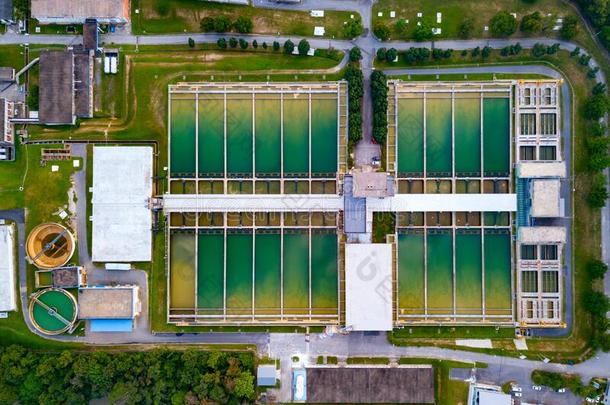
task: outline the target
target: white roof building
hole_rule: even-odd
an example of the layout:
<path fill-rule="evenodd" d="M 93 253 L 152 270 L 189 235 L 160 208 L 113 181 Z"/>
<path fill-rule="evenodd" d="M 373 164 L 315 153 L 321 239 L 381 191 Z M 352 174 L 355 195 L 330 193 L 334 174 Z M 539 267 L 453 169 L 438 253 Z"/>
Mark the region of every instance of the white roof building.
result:
<path fill-rule="evenodd" d="M 14 229 L 13 225 L 0 225 L 0 312 L 16 311 L 17 307 L 15 281 L 15 258 L 14 251 L 15 247 L 14 234 Z"/>
<path fill-rule="evenodd" d="M 93 222 L 92 257 L 94 262 L 134 262 L 151 260 L 152 237 L 151 233 L 152 219 L 149 203 L 152 195 L 153 157 L 152 147 L 133 146 L 135 147 L 93 147 L 93 198 L 92 202 Z"/>
<path fill-rule="evenodd" d="M 346 244 L 345 274 L 346 302 L 346 326 L 356 331 L 388 331 L 392 329 L 392 244 Z"/>
<path fill-rule="evenodd" d="M 533 217 L 562 217 L 561 202 L 561 197 L 560 193 L 561 187 L 560 179 L 537 179 L 532 181 L 532 204 L 531 213 Z"/>

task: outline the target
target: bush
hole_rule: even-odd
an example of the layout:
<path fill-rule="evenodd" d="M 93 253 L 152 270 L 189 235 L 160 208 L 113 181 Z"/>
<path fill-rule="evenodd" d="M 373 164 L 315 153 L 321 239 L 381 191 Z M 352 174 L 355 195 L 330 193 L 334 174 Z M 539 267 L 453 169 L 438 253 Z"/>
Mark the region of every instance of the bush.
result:
<path fill-rule="evenodd" d="M 578 31 L 578 18 L 573 15 L 569 15 L 564 17 L 563 23 L 560 32 L 560 36 L 564 39 L 568 40 L 572 39 L 577 35 Z"/>
<path fill-rule="evenodd" d="M 229 40 L 229 46 L 232 48 L 236 48 L 236 47 L 238 43 L 237 39 L 233 37 L 232 36 Z"/>
<path fill-rule="evenodd" d="M 499 11 L 490 21 L 490 31 L 493 36 L 498 37 L 506 37 L 511 35 L 516 32 L 517 26 L 517 22 L 514 16 L 506 11 Z"/>
<path fill-rule="evenodd" d="M 465 18 L 461 23 L 458 29 L 458 36 L 463 39 L 467 39 L 471 38 L 472 35 L 474 30 L 474 19 L 470 18 Z"/>
<path fill-rule="evenodd" d="M 443 52 L 441 49 L 435 48 L 432 51 L 432 58 L 436 60 L 439 59 L 441 59 L 443 56 Z"/>
<path fill-rule="evenodd" d="M 200 24 L 200 28 L 202 32 L 211 32 L 215 30 L 215 20 L 213 17 L 207 16 L 201 20 Z"/>
<path fill-rule="evenodd" d="M 387 41 L 390 37 L 390 29 L 384 24 L 382 23 L 378 23 L 374 26 L 373 31 L 374 35 L 380 40 L 383 41 Z"/>
<path fill-rule="evenodd" d="M 243 16 L 239 16 L 236 20 L 233 26 L 234 26 L 235 30 L 240 33 L 251 33 L 253 29 L 253 23 L 251 19 Z"/>
<path fill-rule="evenodd" d="M 476 57 L 480 55 L 481 49 L 480 51 L 480 47 L 477 46 L 476 48 L 472 49 L 471 55 L 473 56 L 471 57 Z"/>
<path fill-rule="evenodd" d="M 461 51 L 461 55 L 462 57 L 466 57 L 468 54 L 468 50 L 465 49 Z"/>
<path fill-rule="evenodd" d="M 596 68 L 589 69 L 587 73 L 587 77 L 591 79 L 594 79 L 599 71 L 599 67 L 594 67 Z"/>
<path fill-rule="evenodd" d="M 570 56 L 573 57 L 579 56 L 580 52 L 580 47 L 576 47 L 573 51 L 570 52 Z"/>
<path fill-rule="evenodd" d="M 544 45 L 540 43 L 536 43 L 531 50 L 531 52 L 532 56 L 537 57 L 541 57 L 546 54 L 547 50 L 547 47 Z"/>
<path fill-rule="evenodd" d="M 401 34 L 404 35 L 407 33 L 409 26 L 405 19 L 400 19 L 396 22 L 395 27 L 396 31 Z"/>
<path fill-rule="evenodd" d="M 380 48 L 379 48 L 376 53 L 376 56 L 378 60 L 382 61 L 386 59 L 386 48 L 382 48 L 384 47 Z"/>
<path fill-rule="evenodd" d="M 218 48 L 222 49 L 226 49 L 227 47 L 227 43 L 225 38 L 220 38 L 217 40 L 217 44 Z"/>
<path fill-rule="evenodd" d="M 299 55 L 304 56 L 306 56 L 309 50 L 310 50 L 310 46 L 309 42 L 305 39 L 303 39 L 299 42 L 298 47 L 298 51 Z"/>
<path fill-rule="evenodd" d="M 348 20 L 347 24 L 345 24 L 343 29 L 345 37 L 351 39 L 355 38 L 361 35 L 364 31 L 361 19 L 358 18 Z"/>
<path fill-rule="evenodd" d="M 193 38 L 189 37 L 188 40 L 188 45 L 190 48 L 194 48 L 195 46 L 195 42 Z"/>
<path fill-rule="evenodd" d="M 542 15 L 537 10 L 536 12 L 526 15 L 522 19 L 520 25 L 520 31 L 531 34 L 536 33 L 542 30 L 543 26 Z"/>
<path fill-rule="evenodd" d="M 361 60 L 362 59 L 362 55 L 361 51 L 359 47 L 356 46 L 352 48 L 349 53 L 349 60 L 352 62 L 357 62 Z"/>
<path fill-rule="evenodd" d="M 605 206 L 606 201 L 608 198 L 608 193 L 606 187 L 606 176 L 600 173 L 595 176 L 592 184 L 591 189 L 588 196 L 588 201 L 589 205 L 593 208 L 601 208 Z"/>
<path fill-rule="evenodd" d="M 430 24 L 425 21 L 422 24 L 416 27 L 413 33 L 413 37 L 416 41 L 420 42 L 424 41 L 429 40 L 433 37 L 432 28 Z"/>
<path fill-rule="evenodd" d="M 254 41 L 253 39 L 252 46 L 255 49 L 259 48 L 258 47 L 258 43 L 256 39 Z"/>
<path fill-rule="evenodd" d="M 168 15 L 170 10 L 170 8 L 167 0 L 155 0 L 153 4 L 153 7 L 155 11 L 159 16 L 164 17 Z M 16 4 L 14 8 L 17 8 Z M 26 3 L 26 8 L 27 6 L 27 1 Z M 26 9 L 26 14 L 27 12 L 27 7 Z"/>
<path fill-rule="evenodd" d="M 386 58 L 387 62 L 394 62 L 396 59 L 398 55 L 398 53 L 396 49 L 394 48 L 390 48 L 386 53 Z"/>
<path fill-rule="evenodd" d="M 217 32 L 222 33 L 230 30 L 231 24 L 230 18 L 224 15 L 220 15 L 215 18 L 214 23 L 214 31 Z"/>
<path fill-rule="evenodd" d="M 278 41 L 274 41 L 273 44 L 272 49 L 273 47 L 273 51 L 278 51 L 280 48 L 280 43 Z"/>
<path fill-rule="evenodd" d="M 603 279 L 608 269 L 608 267 L 606 263 L 598 259 L 594 259 L 589 261 L 587 265 L 587 270 L 590 276 L 594 279 Z"/>
<path fill-rule="evenodd" d="M 241 38 L 239 40 L 239 45 L 242 50 L 243 50 L 247 49 L 249 44 L 248 43 L 247 41 Z"/>
<path fill-rule="evenodd" d="M 547 47 L 546 52 L 547 54 L 551 55 L 557 53 L 560 47 L 560 45 L 561 44 L 557 43 L 551 46 Z"/>
<path fill-rule="evenodd" d="M 295 48 L 295 47 L 294 43 L 290 40 L 287 40 L 283 46 L 285 55 L 286 54 L 292 54 Z"/>
<path fill-rule="evenodd" d="M 266 50 L 268 47 L 267 43 L 265 42 L 262 43 L 262 48 Z"/>
<path fill-rule="evenodd" d="M 492 51 L 492 48 L 488 46 L 486 46 L 482 49 L 481 54 L 481 56 L 484 58 L 486 58 L 490 56 Z"/>
<path fill-rule="evenodd" d="M 585 102 L 583 109 L 583 113 L 586 118 L 592 120 L 598 120 L 603 117 L 608 110 L 608 98 L 603 94 L 597 94 L 589 97 Z"/>

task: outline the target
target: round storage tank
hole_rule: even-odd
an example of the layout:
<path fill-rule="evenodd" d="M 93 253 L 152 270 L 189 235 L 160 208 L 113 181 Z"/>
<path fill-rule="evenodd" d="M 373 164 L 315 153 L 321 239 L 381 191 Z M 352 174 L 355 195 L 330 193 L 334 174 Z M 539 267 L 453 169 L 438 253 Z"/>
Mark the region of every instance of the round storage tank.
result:
<path fill-rule="evenodd" d="M 64 266 L 69 261 L 73 254 L 75 249 L 75 244 L 74 239 L 70 231 L 65 227 L 56 223 L 44 223 L 34 228 L 29 234 L 26 245 L 26 252 L 31 262 L 37 267 L 43 269 L 51 269 Z"/>
<path fill-rule="evenodd" d="M 48 335 L 56 335 L 61 334 L 67 331 L 71 331 L 75 323 L 77 316 L 77 302 L 73 295 L 63 289 L 49 288 L 38 292 L 31 297 L 29 308 L 30 317 L 34 326 L 41 332 Z"/>

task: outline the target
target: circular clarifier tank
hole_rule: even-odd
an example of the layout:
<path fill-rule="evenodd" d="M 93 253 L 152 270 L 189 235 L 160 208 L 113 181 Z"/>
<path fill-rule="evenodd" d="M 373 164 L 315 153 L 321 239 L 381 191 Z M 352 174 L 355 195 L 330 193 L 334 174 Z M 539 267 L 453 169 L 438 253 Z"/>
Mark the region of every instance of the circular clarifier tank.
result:
<path fill-rule="evenodd" d="M 70 231 L 65 227 L 56 223 L 44 223 L 34 228 L 29 234 L 26 245 L 26 252 L 31 262 L 37 267 L 43 269 L 51 269 L 63 266 L 69 261 L 73 254 L 75 249 L 75 243 L 74 238 Z"/>
<path fill-rule="evenodd" d="M 41 332 L 48 335 L 57 335 L 72 330 L 77 317 L 77 302 L 73 295 L 63 289 L 49 288 L 38 292 L 31 297 L 29 308 L 30 317 L 35 328 Z"/>

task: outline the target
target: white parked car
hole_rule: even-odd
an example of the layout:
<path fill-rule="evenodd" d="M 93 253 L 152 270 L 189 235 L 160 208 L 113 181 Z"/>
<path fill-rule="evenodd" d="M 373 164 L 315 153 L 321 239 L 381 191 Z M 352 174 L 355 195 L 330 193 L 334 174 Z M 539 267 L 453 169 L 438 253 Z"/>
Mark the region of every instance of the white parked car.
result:
<path fill-rule="evenodd" d="M 533 384 L 532 389 L 536 391 L 541 391 L 542 389 L 542 387 L 538 385 L 534 385 Z"/>
<path fill-rule="evenodd" d="M 522 388 L 518 386 L 512 386 L 512 391 L 517 392 L 522 392 Z"/>
<path fill-rule="evenodd" d="M 566 388 L 561 388 L 556 391 L 559 393 L 564 393 L 566 392 Z"/>
<path fill-rule="evenodd" d="M 520 392 L 515 392 L 514 395 L 516 397 L 522 397 L 522 393 Z"/>

